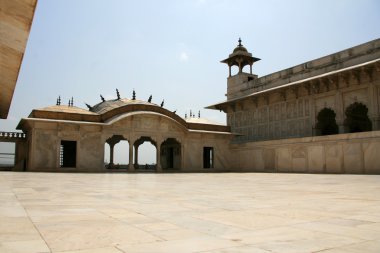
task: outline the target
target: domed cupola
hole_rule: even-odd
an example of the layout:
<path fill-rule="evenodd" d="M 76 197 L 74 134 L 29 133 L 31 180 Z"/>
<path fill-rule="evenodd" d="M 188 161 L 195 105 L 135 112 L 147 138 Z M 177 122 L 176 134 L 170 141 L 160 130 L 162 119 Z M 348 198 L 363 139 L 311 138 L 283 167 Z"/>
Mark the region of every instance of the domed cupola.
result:
<path fill-rule="evenodd" d="M 238 42 L 239 42 L 238 46 L 233 50 L 233 54 L 237 53 L 238 52 L 244 52 L 248 53 L 248 50 L 240 43 L 242 42 L 240 38 L 239 38 Z"/>
<path fill-rule="evenodd" d="M 241 44 L 242 40 L 239 38 L 237 47 L 232 51 L 234 52 L 228 56 L 230 57 L 220 62 L 225 63 L 229 66 L 229 76 L 231 76 L 231 67 L 236 65 L 239 69 L 239 74 L 242 73 L 244 66 L 249 65 L 250 67 L 250 74 L 252 74 L 252 67 L 253 63 L 260 60 L 259 58 L 252 57 L 252 54 L 248 52 L 248 50 Z"/>

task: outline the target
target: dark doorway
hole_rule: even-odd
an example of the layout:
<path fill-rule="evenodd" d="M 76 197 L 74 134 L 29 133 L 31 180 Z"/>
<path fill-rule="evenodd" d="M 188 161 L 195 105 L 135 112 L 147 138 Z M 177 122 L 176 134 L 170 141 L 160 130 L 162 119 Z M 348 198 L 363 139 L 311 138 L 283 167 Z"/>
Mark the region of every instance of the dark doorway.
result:
<path fill-rule="evenodd" d="M 346 117 L 345 121 L 345 125 L 349 133 L 360 132 L 371 131 L 372 129 L 372 124 L 368 116 L 368 110 L 367 106 L 361 103 L 357 102 L 356 102 L 347 107 L 347 108 L 345 112 Z"/>
<path fill-rule="evenodd" d="M 214 166 L 214 151 L 213 147 L 204 147 L 203 152 L 203 164 L 204 168 L 213 168 Z"/>
<path fill-rule="evenodd" d="M 332 109 L 328 108 L 324 108 L 318 113 L 317 118 L 317 122 L 316 127 L 318 131 L 319 129 L 319 135 L 327 135 L 338 134 L 339 132 L 338 126 L 336 123 L 336 114 Z"/>
<path fill-rule="evenodd" d="M 168 154 L 167 152 L 167 162 L 168 168 L 173 168 L 174 166 L 174 149 L 173 147 L 169 147 L 167 150 Z"/>
<path fill-rule="evenodd" d="M 161 161 L 162 169 L 181 169 L 181 145 L 179 141 L 178 141 L 174 138 L 167 138 L 161 145 Z"/>
<path fill-rule="evenodd" d="M 64 168 L 65 167 L 76 167 L 76 160 L 77 142 L 75 141 L 63 141 L 62 139 L 60 149 L 60 167 Z"/>

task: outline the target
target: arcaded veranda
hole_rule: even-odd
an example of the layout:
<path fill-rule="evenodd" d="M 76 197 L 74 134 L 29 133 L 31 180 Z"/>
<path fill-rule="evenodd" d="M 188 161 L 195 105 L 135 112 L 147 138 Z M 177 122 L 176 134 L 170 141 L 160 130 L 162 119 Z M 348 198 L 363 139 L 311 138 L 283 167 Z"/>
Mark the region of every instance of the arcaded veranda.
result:
<path fill-rule="evenodd" d="M 172 252 L 314 252 L 346 253 L 355 252 L 380 252 L 380 175 L 339 175 L 236 173 L 218 174 L 88 174 L 0 172 L 0 252 L 64 252 L 69 253 Z"/>

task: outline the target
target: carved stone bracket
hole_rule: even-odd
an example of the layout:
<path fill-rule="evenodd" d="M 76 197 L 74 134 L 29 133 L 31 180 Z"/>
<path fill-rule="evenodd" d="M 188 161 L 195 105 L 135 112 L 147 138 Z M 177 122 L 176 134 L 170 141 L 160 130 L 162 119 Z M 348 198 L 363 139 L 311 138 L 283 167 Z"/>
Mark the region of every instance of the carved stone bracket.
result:
<path fill-rule="evenodd" d="M 329 78 L 322 78 L 320 83 L 322 84 L 325 90 L 325 92 L 328 92 L 330 89 L 330 83 L 328 79 Z"/>
<path fill-rule="evenodd" d="M 258 106 L 258 101 L 257 97 L 252 97 L 252 101 L 255 106 L 256 109 Z"/>
<path fill-rule="evenodd" d="M 311 86 L 310 82 L 307 82 L 303 84 L 302 87 L 306 90 L 308 95 L 311 95 L 312 89 L 311 91 Z"/>
<path fill-rule="evenodd" d="M 359 69 L 355 69 L 351 71 L 353 72 L 352 73 L 358 84 L 360 85 L 361 77 L 360 79 L 361 70 Z"/>
<path fill-rule="evenodd" d="M 262 97 L 264 101 L 265 104 L 268 105 L 269 105 L 269 95 L 263 95 Z"/>
<path fill-rule="evenodd" d="M 369 66 L 367 67 L 363 67 L 363 70 L 366 75 L 370 81 L 371 82 L 373 82 L 373 76 L 374 68 L 373 66 Z"/>
<path fill-rule="evenodd" d="M 330 88 L 337 89 L 339 88 L 339 77 L 340 76 L 337 75 L 333 76 L 327 77 L 327 81 L 328 81 Z"/>
<path fill-rule="evenodd" d="M 284 100 L 282 101 L 286 101 L 286 90 L 281 90 L 278 92 L 279 96 Z"/>
<path fill-rule="evenodd" d="M 345 73 L 341 73 L 340 76 L 344 82 L 347 88 L 349 86 L 350 76 L 350 72 L 343 72 Z"/>
<path fill-rule="evenodd" d="M 293 88 L 289 88 L 289 91 L 294 94 L 296 99 L 298 99 L 299 92 L 298 91 L 298 87 L 291 87 Z"/>
<path fill-rule="evenodd" d="M 316 81 L 313 81 L 311 85 L 311 87 L 313 94 L 318 94 L 320 90 L 320 83 L 317 79 Z"/>

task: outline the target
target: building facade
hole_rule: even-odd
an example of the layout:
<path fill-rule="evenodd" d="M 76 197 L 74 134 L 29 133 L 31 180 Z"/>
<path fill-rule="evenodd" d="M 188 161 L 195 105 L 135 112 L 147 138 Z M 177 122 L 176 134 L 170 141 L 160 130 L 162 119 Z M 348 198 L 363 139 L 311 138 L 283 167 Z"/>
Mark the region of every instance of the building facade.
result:
<path fill-rule="evenodd" d="M 228 153 L 228 146 L 232 137 L 229 127 L 214 124 L 200 118 L 192 117 L 184 119 L 173 112 L 153 103 L 134 99 L 118 99 L 103 101 L 87 110 L 70 105 L 56 105 L 45 108 L 33 110 L 29 117 L 21 120 L 17 128 L 27 133 L 25 142 L 24 155 L 18 155 L 16 169 L 34 171 L 62 171 L 105 172 L 111 169 L 119 169 L 117 165 L 113 164 L 113 149 L 120 141 L 125 140 L 129 142 L 129 149 L 125 151 L 125 156 L 129 157 L 128 171 L 144 170 L 145 165 L 139 163 L 139 146 L 145 142 L 151 142 L 156 147 L 156 161 L 154 166 L 149 168 L 158 172 L 165 171 L 197 171 L 201 168 L 218 171 L 223 170 L 230 164 Z M 110 149 L 109 164 L 105 164 L 104 150 L 107 144 Z"/>
<path fill-rule="evenodd" d="M 239 39 L 239 44 L 224 62 L 229 66 L 229 76 L 227 80 L 227 100 L 207 108 L 221 110 L 227 114 L 227 124 L 237 136 L 233 140 L 230 148 L 238 154 L 233 164 L 236 168 L 259 171 L 329 172 L 340 173 L 348 172 L 359 173 L 380 173 L 380 167 L 375 154 L 379 152 L 380 104 L 380 40 L 378 39 L 364 44 L 261 77 L 252 74 L 252 64 L 260 59 L 251 56 Z M 238 73 L 232 76 L 230 71 L 233 66 L 238 67 Z M 250 73 L 242 72 L 245 65 L 250 67 Z"/>
<path fill-rule="evenodd" d="M 379 74 L 380 62 L 380 39 L 371 42 L 274 73 L 259 78 L 252 73 L 252 64 L 250 64 L 251 73 L 242 72 L 244 65 L 249 65 L 249 59 L 253 63 L 257 58 L 251 57 L 245 48 L 240 43 L 228 59 L 221 62 L 227 63 L 230 69 L 241 62 L 238 73 L 233 76 L 228 76 L 227 101 L 209 107 L 207 108 L 222 110 L 227 114 L 227 123 L 231 128 L 232 132 L 242 134 L 234 141 L 242 142 L 322 135 L 325 130 L 322 122 L 318 122 L 318 116 L 325 109 L 330 109 L 335 115 L 337 130 L 330 134 L 357 132 L 376 130 L 380 128 L 379 91 L 380 78 Z M 366 116 L 372 125 L 364 129 L 353 129 L 348 120 L 347 109 L 352 107 L 363 107 L 367 112 Z"/>
<path fill-rule="evenodd" d="M 160 106 L 153 103 L 134 99 L 123 99 L 117 94 L 118 99 L 101 102 L 87 110 L 72 106 L 57 105 L 32 111 L 29 117 L 21 120 L 18 126 L 26 135 L 26 140 L 18 155 L 17 169 L 53 171 L 67 170 L 72 171 L 104 172 L 113 167 L 113 147 L 123 140 L 128 140 L 129 144 L 128 156 L 129 160 L 128 171 L 134 171 L 140 168 L 138 161 L 138 147 L 146 141 L 153 143 L 157 151 L 155 170 L 198 171 L 256 171 L 279 172 L 340 173 L 380 173 L 380 161 L 377 157 L 380 149 L 380 39 L 376 40 L 283 70 L 266 76 L 260 77 L 252 73 L 253 64 L 260 60 L 247 51 L 239 38 L 239 44 L 224 62 L 229 68 L 229 76 L 227 80 L 227 99 L 223 102 L 212 105 L 206 108 L 225 111 L 227 118 L 227 126 L 222 126 L 197 117 L 182 118 Z M 104 166 L 104 145 L 110 145 L 110 165 Z M 232 68 L 237 68 L 237 74 L 232 76 Z M 248 74 L 243 70 L 249 67 Z"/>

